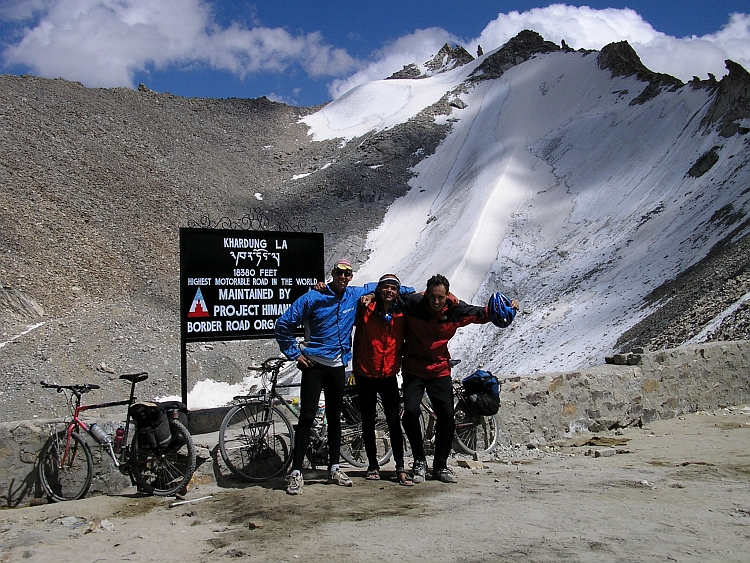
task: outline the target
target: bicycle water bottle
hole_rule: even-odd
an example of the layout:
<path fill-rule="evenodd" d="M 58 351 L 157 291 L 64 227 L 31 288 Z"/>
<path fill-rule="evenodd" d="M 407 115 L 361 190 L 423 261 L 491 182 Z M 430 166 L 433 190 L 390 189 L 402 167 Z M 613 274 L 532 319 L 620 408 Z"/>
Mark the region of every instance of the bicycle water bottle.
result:
<path fill-rule="evenodd" d="M 322 426 L 325 413 L 325 404 L 323 401 L 319 401 L 319 405 L 315 417 L 313 425 L 317 428 Z"/>
<path fill-rule="evenodd" d="M 125 432 L 124 428 L 121 427 L 116 430 L 115 434 L 114 447 L 114 452 L 119 455 L 122 451 L 122 444 Z"/>
<path fill-rule="evenodd" d="M 89 428 L 89 432 L 95 439 L 99 443 L 103 445 L 107 444 L 110 440 L 109 436 L 97 423 L 93 423 Z"/>

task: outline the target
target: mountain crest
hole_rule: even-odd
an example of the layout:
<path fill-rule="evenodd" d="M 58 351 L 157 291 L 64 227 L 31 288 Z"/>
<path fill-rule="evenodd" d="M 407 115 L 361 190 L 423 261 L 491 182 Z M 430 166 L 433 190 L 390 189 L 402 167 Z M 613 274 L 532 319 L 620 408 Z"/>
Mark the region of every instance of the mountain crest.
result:
<path fill-rule="evenodd" d="M 424 72 L 414 63 L 407 65 L 386 79 L 409 79 L 422 78 L 449 71 L 474 61 L 474 57 L 463 47 L 459 45 L 452 47 L 446 42 L 443 47 L 429 60 L 423 64 Z"/>
<path fill-rule="evenodd" d="M 620 76 L 625 77 L 636 76 L 638 80 L 650 83 L 636 98 L 631 101 L 630 105 L 639 105 L 655 97 L 664 89 L 674 91 L 685 85 L 678 79 L 666 74 L 653 72 L 643 64 L 635 51 L 626 40 L 606 45 L 600 52 L 597 58 L 597 64 L 601 70 L 610 70 L 612 78 Z"/>
<path fill-rule="evenodd" d="M 504 44 L 501 48 L 489 55 L 475 70 L 469 80 L 477 81 L 498 78 L 507 70 L 530 59 L 536 54 L 558 51 L 562 48 L 552 42 L 546 40 L 538 33 L 528 30 L 524 30 Z"/>
<path fill-rule="evenodd" d="M 462 66 L 473 61 L 474 57 L 463 47 L 457 44 L 453 49 L 447 42 L 430 61 L 425 62 L 424 66 L 430 71 L 434 73 L 443 72 Z"/>
<path fill-rule="evenodd" d="M 717 130 L 720 136 L 727 138 L 739 133 L 744 135 L 750 131 L 747 127 L 742 127 L 738 122 L 743 119 L 750 118 L 750 73 L 740 65 L 730 60 L 726 60 L 725 65 L 729 73 L 718 84 L 718 90 L 711 106 L 701 122 L 701 126 L 708 128 L 714 125 L 718 125 Z"/>

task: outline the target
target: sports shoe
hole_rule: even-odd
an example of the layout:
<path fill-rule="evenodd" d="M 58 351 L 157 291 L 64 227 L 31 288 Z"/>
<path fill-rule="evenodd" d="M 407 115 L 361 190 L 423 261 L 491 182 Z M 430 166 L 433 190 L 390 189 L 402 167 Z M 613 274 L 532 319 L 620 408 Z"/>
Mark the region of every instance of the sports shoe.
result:
<path fill-rule="evenodd" d="M 433 480 L 437 480 L 446 483 L 457 483 L 457 479 L 450 469 L 445 468 L 437 471 L 433 473 Z"/>
<path fill-rule="evenodd" d="M 415 484 L 424 482 L 425 480 L 427 465 L 425 461 L 414 461 L 412 468 L 412 480 Z"/>
<path fill-rule="evenodd" d="M 287 486 L 286 493 L 292 495 L 298 495 L 302 493 L 304 482 L 301 472 L 297 471 L 294 471 L 286 478 L 287 482 Z"/>
<path fill-rule="evenodd" d="M 339 469 L 334 469 L 330 474 L 329 479 L 328 480 L 340 486 L 351 487 L 353 484 L 352 480 L 342 471 Z"/>

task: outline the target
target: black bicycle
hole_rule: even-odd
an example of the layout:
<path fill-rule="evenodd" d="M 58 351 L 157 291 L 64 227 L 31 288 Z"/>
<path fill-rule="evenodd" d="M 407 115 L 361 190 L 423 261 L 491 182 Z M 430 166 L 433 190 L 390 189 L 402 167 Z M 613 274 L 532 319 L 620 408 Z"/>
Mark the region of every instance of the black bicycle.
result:
<path fill-rule="evenodd" d="M 262 388 L 260 392 L 252 395 L 234 397 L 235 406 L 227 412 L 221 426 L 219 436 L 219 445 L 222 458 L 231 472 L 248 481 L 264 481 L 285 473 L 291 464 L 294 444 L 294 423 L 299 415 L 296 399 L 287 399 L 279 389 L 299 386 L 299 384 L 278 384 L 279 373 L 288 359 L 275 357 L 265 360 L 257 370 L 261 372 Z M 347 385 L 342 406 L 342 434 L 341 457 L 354 467 L 367 467 L 367 461 L 361 429 L 361 417 L 355 386 Z M 305 456 L 312 468 L 327 463 L 328 453 L 327 422 L 323 404 L 311 430 L 311 441 Z M 390 440 L 383 411 L 380 405 L 376 420 L 376 429 L 381 465 L 387 463 L 391 455 Z"/>

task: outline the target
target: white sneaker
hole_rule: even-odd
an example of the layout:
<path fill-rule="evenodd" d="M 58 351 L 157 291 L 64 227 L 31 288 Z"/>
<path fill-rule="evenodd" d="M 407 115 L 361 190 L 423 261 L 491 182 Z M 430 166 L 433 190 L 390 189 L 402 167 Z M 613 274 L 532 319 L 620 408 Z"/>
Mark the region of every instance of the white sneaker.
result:
<path fill-rule="evenodd" d="M 298 495 L 302 493 L 304 482 L 301 472 L 294 471 L 286 478 L 287 482 L 287 486 L 286 493 L 292 495 Z"/>
<path fill-rule="evenodd" d="M 353 482 L 344 472 L 339 469 L 335 469 L 330 473 L 329 480 L 340 486 L 350 487 L 353 486 Z"/>

